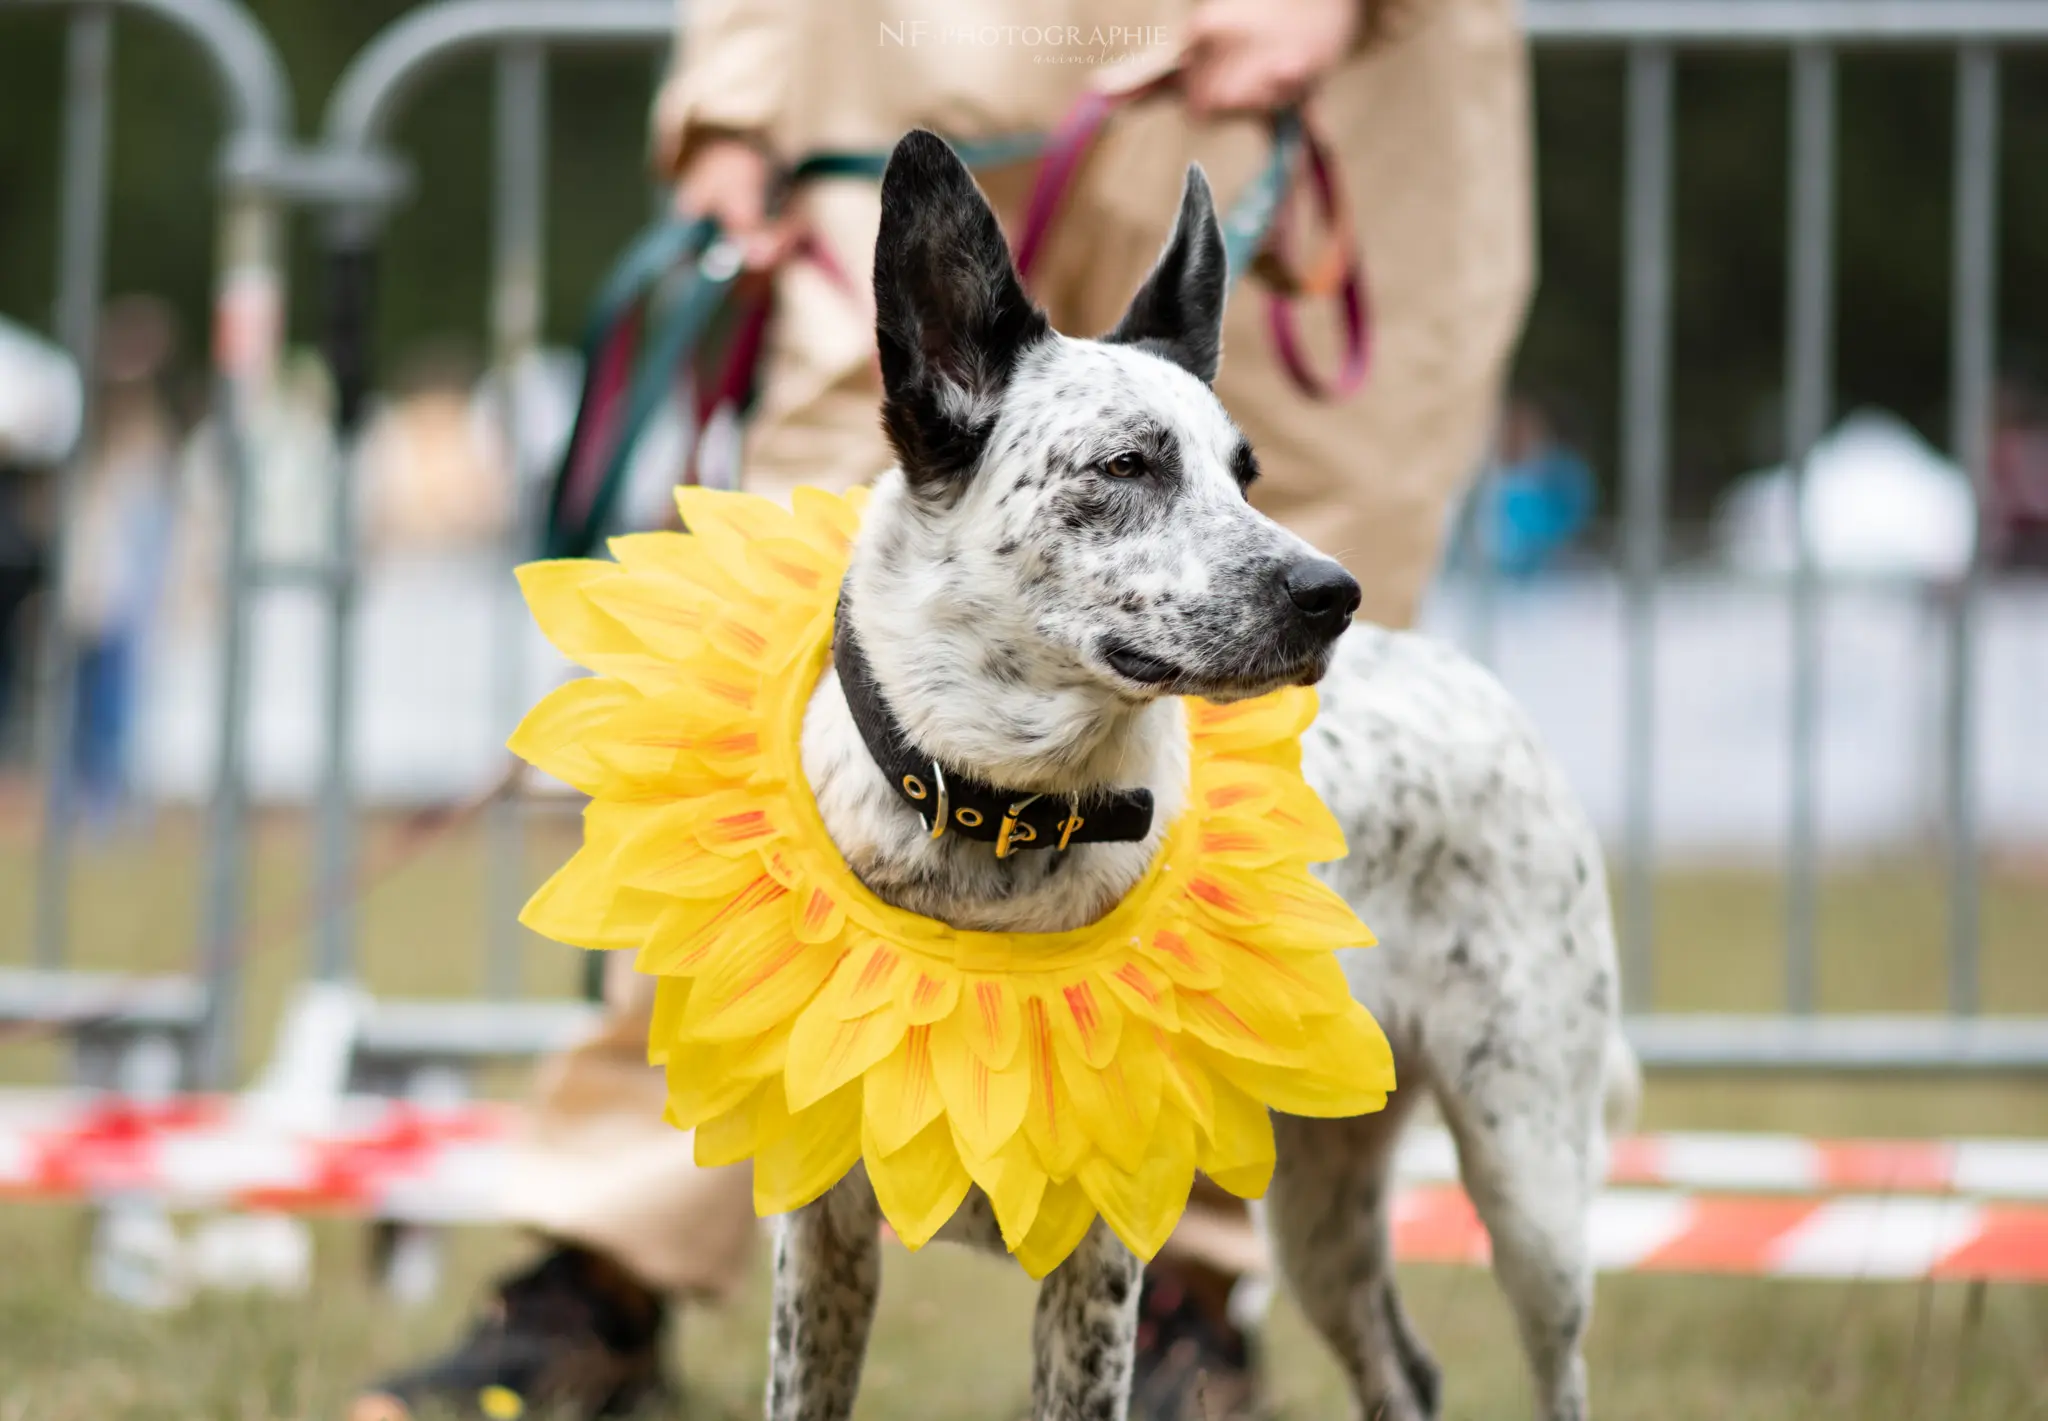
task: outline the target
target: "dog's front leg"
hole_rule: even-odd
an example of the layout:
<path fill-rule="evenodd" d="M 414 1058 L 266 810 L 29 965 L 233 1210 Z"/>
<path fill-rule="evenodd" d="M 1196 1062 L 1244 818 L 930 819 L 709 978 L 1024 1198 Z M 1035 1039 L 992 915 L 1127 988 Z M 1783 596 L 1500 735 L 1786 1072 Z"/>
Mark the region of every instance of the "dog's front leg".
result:
<path fill-rule="evenodd" d="M 857 1170 L 815 1202 L 777 1221 L 769 1381 L 766 1408 L 767 1421 L 844 1421 L 852 1414 L 879 1288 L 880 1266 L 879 1211 L 863 1170 Z"/>
<path fill-rule="evenodd" d="M 1040 1292 L 1034 1327 L 1033 1421 L 1123 1421 L 1129 1404 L 1141 1265 L 1098 1218 L 1075 1251 L 1045 1279 Z"/>

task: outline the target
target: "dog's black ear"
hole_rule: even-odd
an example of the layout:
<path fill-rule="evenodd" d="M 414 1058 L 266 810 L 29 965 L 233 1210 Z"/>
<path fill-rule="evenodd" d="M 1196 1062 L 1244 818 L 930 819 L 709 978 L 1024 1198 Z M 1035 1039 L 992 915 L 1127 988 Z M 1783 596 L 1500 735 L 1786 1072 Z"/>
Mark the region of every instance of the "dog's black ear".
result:
<path fill-rule="evenodd" d="M 881 185 L 881 212 L 874 267 L 877 339 L 884 392 L 882 422 L 913 489 L 936 492 L 968 474 L 979 460 L 1018 355 L 1049 332 L 1048 321 L 1025 294 L 1000 226 L 969 172 L 943 140 L 919 129 L 901 138 L 889 159 Z"/>
<path fill-rule="evenodd" d="M 1180 210 L 1158 262 L 1137 293 L 1123 318 L 1103 341 L 1141 346 L 1180 365 L 1207 383 L 1213 383 L 1220 365 L 1222 325 L 1227 287 L 1227 265 L 1223 239 L 1210 187 L 1200 165 L 1189 165 Z"/>

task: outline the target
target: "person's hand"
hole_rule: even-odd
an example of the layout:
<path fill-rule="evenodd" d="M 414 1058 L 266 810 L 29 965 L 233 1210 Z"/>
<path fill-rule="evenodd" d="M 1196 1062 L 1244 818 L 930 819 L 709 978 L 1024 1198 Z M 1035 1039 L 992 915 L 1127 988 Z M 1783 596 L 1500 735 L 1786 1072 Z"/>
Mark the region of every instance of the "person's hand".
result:
<path fill-rule="evenodd" d="M 1183 56 L 1185 98 L 1191 113 L 1200 118 L 1266 113 L 1299 102 L 1351 53 L 1359 37 L 1365 0 L 1203 0 L 1191 17 Z"/>
<path fill-rule="evenodd" d="M 725 237 L 738 247 L 745 267 L 757 270 L 773 267 L 782 257 L 791 239 L 785 227 L 770 220 L 766 207 L 775 172 L 769 155 L 758 145 L 739 136 L 711 135 L 694 146 L 677 179 L 676 209 L 685 216 L 709 216 L 716 221 Z"/>

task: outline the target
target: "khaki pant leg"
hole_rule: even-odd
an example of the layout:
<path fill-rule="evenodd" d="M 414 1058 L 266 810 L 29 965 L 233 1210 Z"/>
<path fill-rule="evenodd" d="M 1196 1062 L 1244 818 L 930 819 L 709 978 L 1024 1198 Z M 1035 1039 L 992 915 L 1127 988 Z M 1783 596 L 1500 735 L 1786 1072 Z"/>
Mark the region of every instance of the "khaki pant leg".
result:
<path fill-rule="evenodd" d="M 549 1235 L 601 1251 L 659 1290 L 723 1296 L 743 1278 L 757 1232 L 748 1170 L 744 1166 L 704 1169 L 693 1159 L 693 1136 L 664 1123 L 665 1088 L 662 1071 L 647 1064 L 646 1045 L 656 980 L 632 971 L 632 953 L 618 952 L 605 962 L 606 1014 L 590 1037 L 542 1066 L 526 1133 L 509 1168 L 505 1202 L 510 1218 Z"/>

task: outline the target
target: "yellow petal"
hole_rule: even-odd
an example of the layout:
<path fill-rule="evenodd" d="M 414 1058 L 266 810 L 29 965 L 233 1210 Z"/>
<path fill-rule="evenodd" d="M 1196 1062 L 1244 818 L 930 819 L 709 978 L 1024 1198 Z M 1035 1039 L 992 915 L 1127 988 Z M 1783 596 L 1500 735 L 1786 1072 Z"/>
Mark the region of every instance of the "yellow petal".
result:
<path fill-rule="evenodd" d="M 1041 1280 L 1068 1257 L 1087 1233 L 1096 1216 L 1095 1207 L 1077 1180 L 1047 1183 L 1029 1233 L 1013 1252 L 1030 1277 Z"/>
<path fill-rule="evenodd" d="M 508 748 L 531 765 L 586 794 L 595 794 L 607 779 L 606 768 L 592 751 L 590 743 L 609 719 L 641 698 L 624 683 L 607 677 L 579 677 L 556 688 L 530 710 L 508 741 Z"/>
<path fill-rule="evenodd" d="M 1152 1038 L 1160 1052 L 1166 1098 L 1173 1101 L 1192 1118 L 1200 1129 L 1207 1133 L 1213 1128 L 1214 1084 L 1204 1059 L 1199 1055 L 1199 1042 L 1153 1029 Z"/>
<path fill-rule="evenodd" d="M 1269 873 L 1266 888 L 1271 917 L 1263 927 L 1300 943 L 1315 943 L 1331 948 L 1371 946 L 1376 939 L 1341 896 L 1307 871 L 1292 870 Z"/>
<path fill-rule="evenodd" d="M 1276 916 L 1274 902 L 1260 875 L 1245 873 L 1220 864 L 1204 862 L 1198 864 L 1186 881 L 1185 896 L 1201 916 L 1224 928 L 1265 924 Z"/>
<path fill-rule="evenodd" d="M 533 894 L 520 913 L 519 921 L 543 938 L 596 950 L 639 947 L 654 930 L 672 900 L 618 884 L 610 871 L 610 845 L 587 844 Z"/>
<path fill-rule="evenodd" d="M 1048 1174 L 1055 1180 L 1068 1179 L 1091 1149 L 1091 1138 L 1076 1111 L 1073 1100 L 1060 1075 L 1049 1009 L 1043 999 L 1034 995 L 1024 1002 L 1024 1051 L 1029 1070 L 1029 1093 L 1024 1125 L 1026 1134 Z"/>
<path fill-rule="evenodd" d="M 1190 737 L 1205 754 L 1218 755 L 1280 743 L 1295 743 L 1316 717 L 1318 702 L 1314 689 L 1296 686 L 1253 699 L 1220 705 L 1190 697 L 1186 703 Z"/>
<path fill-rule="evenodd" d="M 623 534 L 608 539 L 607 548 L 616 562 L 639 579 L 661 581 L 692 591 L 702 589 L 702 555 L 691 536 L 670 530 Z"/>
<path fill-rule="evenodd" d="M 1384 1108 L 1387 1093 L 1395 1087 L 1392 1055 L 1383 1034 L 1364 1008 L 1354 1003 L 1348 1010 L 1306 1023 L 1308 1043 L 1286 1063 L 1275 1065 L 1193 1043 L 1189 1047 L 1215 1073 L 1273 1109 L 1307 1117 L 1338 1118 L 1368 1113 Z"/>
<path fill-rule="evenodd" d="M 1163 1111 L 1141 1164 L 1134 1171 L 1125 1169 L 1099 1155 L 1084 1162 L 1076 1179 L 1104 1221 L 1139 1258 L 1148 1262 L 1165 1242 L 1187 1206 L 1195 1171 L 1195 1130 L 1191 1121 L 1177 1110 Z"/>
<path fill-rule="evenodd" d="M 1144 1156 L 1159 1113 L 1164 1068 L 1157 1048 L 1144 1031 L 1133 1029 L 1129 1043 L 1102 1067 L 1090 1067 L 1063 1038 L 1056 1038 L 1055 1049 L 1062 1084 L 1072 1111 L 1098 1150 L 1126 1169 L 1135 1169 Z"/>
<path fill-rule="evenodd" d="M 810 1203 L 845 1176 L 861 1156 L 860 1087 L 854 1082 L 790 1116 L 788 1130 L 756 1154 L 754 1166 L 754 1196 L 756 1212 L 763 1217 L 788 1212 Z"/>
<path fill-rule="evenodd" d="M 527 563 L 515 571 L 531 614 L 551 645 L 572 661 L 595 670 L 606 658 L 633 657 L 645 654 L 645 646 L 615 619 L 600 611 L 586 595 L 594 585 L 625 576 L 617 565 L 599 560 L 567 559 Z"/>
<path fill-rule="evenodd" d="M 895 1049 L 904 1036 L 906 1026 L 901 1011 L 892 1004 L 863 1017 L 848 1021 L 827 1010 L 822 1002 L 814 1002 L 800 1013 L 792 1030 L 785 1079 L 790 1105 L 798 1111 L 859 1077 Z M 830 952 L 830 947 L 812 950 Z"/>
<path fill-rule="evenodd" d="M 792 491 L 792 509 L 801 537 L 843 566 L 850 557 L 853 542 L 860 524 L 859 506 L 864 501 L 838 497 L 815 487 L 801 486 Z"/>
<path fill-rule="evenodd" d="M 701 1167 L 710 1168 L 738 1164 L 752 1157 L 776 1136 L 763 1126 L 787 1127 L 787 1114 L 780 1109 L 779 1100 L 774 1110 L 764 1116 L 763 1105 L 771 1096 L 780 1098 L 780 1083 L 770 1080 L 756 1085 L 741 1102 L 723 1113 L 706 1120 L 695 1128 L 692 1144 L 694 1162 Z"/>
<path fill-rule="evenodd" d="M 1000 977 L 969 978 L 956 1019 L 962 1024 L 968 1046 L 993 1069 L 1005 1068 L 1015 1057 L 1022 1038 L 1022 1017 L 1017 993 L 1010 982 Z"/>
<path fill-rule="evenodd" d="M 1161 971 L 1134 956 L 1101 970 L 1098 975 L 1115 996 L 1134 1014 L 1145 1021 L 1170 1031 L 1179 1030 L 1179 1019 L 1173 984 Z"/>
<path fill-rule="evenodd" d="M 1213 990 L 1223 983 L 1221 963 L 1193 939 L 1188 925 L 1177 922 L 1158 928 L 1142 939 L 1138 951 L 1147 961 L 1162 971 L 1178 987 L 1196 990 Z"/>
<path fill-rule="evenodd" d="M 1225 814 L 1204 816 L 1197 840 L 1203 862 L 1252 869 L 1263 868 L 1285 858 L 1301 858 L 1302 851 L 1283 827 L 1267 819 Z"/>
<path fill-rule="evenodd" d="M 774 501 L 759 495 L 683 484 L 674 490 L 675 503 L 689 534 L 701 538 L 727 531 L 744 543 L 755 539 L 797 535 L 798 528 L 790 512 Z"/>
<path fill-rule="evenodd" d="M 1340 860 L 1349 852 L 1342 828 L 1312 787 L 1299 778 L 1289 777 L 1278 783 L 1276 801 L 1266 817 L 1288 833 L 1292 854 L 1308 862 L 1317 863 Z"/>
<path fill-rule="evenodd" d="M 1062 1040 L 1092 1069 L 1101 1070 L 1115 1057 L 1122 1026 L 1123 1012 L 1115 997 L 1099 988 L 1092 980 L 1084 979 L 1062 986 L 1049 1006 L 1051 1019 Z"/>
<path fill-rule="evenodd" d="M 849 949 L 820 998 L 820 1007 L 837 1017 L 848 1020 L 865 1016 L 898 1000 L 894 985 L 905 969 L 905 954 L 900 948 L 877 939 L 869 939 Z"/>
<path fill-rule="evenodd" d="M 1283 779 L 1261 764 L 1235 760 L 1205 759 L 1197 762 L 1191 773 L 1191 803 L 1193 808 L 1204 815 L 1231 814 L 1253 817 L 1262 817 L 1278 804 Z"/>
<path fill-rule="evenodd" d="M 978 1157 L 955 1129 L 955 1146 L 974 1182 L 991 1201 L 1006 1248 L 1015 1251 L 1033 1226 L 1048 1180 L 1028 1142 L 1020 1135 L 1013 1135 L 999 1152 L 987 1157 Z"/>
<path fill-rule="evenodd" d="M 757 855 L 763 846 L 784 836 L 787 807 L 741 790 L 703 798 L 696 831 L 699 842 L 712 851 L 732 856 Z"/>
<path fill-rule="evenodd" d="M 897 978 L 896 1000 L 905 1012 L 907 1020 L 914 1024 L 932 1023 L 951 1017 L 957 1009 L 960 996 L 960 984 L 957 976 L 934 963 L 919 962 Z"/>
<path fill-rule="evenodd" d="M 932 1032 L 933 1067 L 945 1108 L 970 1158 L 991 1159 L 1008 1149 L 1023 1127 L 1030 1089 L 1030 1073 L 1020 1052 L 1009 1065 L 995 1070 L 967 1044 L 967 1036 L 957 1016 L 936 1024 Z"/>
<path fill-rule="evenodd" d="M 648 1036 L 648 1064 L 657 1066 L 666 1063 L 671 1046 L 682 1039 L 681 1023 L 692 981 L 686 978 L 664 977 L 655 982 L 655 1002 L 652 1010 Z"/>
<path fill-rule="evenodd" d="M 684 1040 L 673 1043 L 664 1064 L 668 1118 L 680 1129 L 692 1129 L 735 1108 L 755 1092 L 760 1080 L 723 1068 L 730 1055 L 730 1047 Z"/>
<path fill-rule="evenodd" d="M 752 541 L 749 549 L 753 566 L 763 574 L 765 583 L 778 594 L 778 600 L 796 598 L 807 604 L 821 592 L 835 587 L 845 567 L 845 559 L 820 548 L 812 540 L 800 537 L 763 538 Z"/>
<path fill-rule="evenodd" d="M 1198 1140 L 1196 1166 L 1222 1187 L 1241 1198 L 1261 1197 L 1269 1185 L 1275 1162 L 1275 1143 L 1268 1109 L 1226 1081 L 1214 1081 L 1215 1108 L 1213 1124 Z"/>
<path fill-rule="evenodd" d="M 813 999 L 841 956 L 836 944 L 805 944 L 787 935 L 786 930 L 751 953 L 723 953 L 697 978 L 685 1013 L 684 1030 L 704 1040 L 730 1040 L 751 1037 L 788 1020 Z"/>
<path fill-rule="evenodd" d="M 1334 952 L 1324 950 L 1300 951 L 1277 950 L 1233 935 L 1213 935 L 1211 947 L 1224 966 L 1226 978 L 1216 994 L 1228 1001 L 1257 1003 L 1249 1012 L 1275 1012 L 1286 1016 L 1309 1017 L 1342 1010 L 1351 999 L 1349 984 Z"/>
<path fill-rule="evenodd" d="M 884 1154 L 898 1150 L 943 1113 L 944 1101 L 933 1073 L 930 1025 L 911 1025 L 897 1048 L 864 1073 L 863 1106 L 865 1128 Z"/>
<path fill-rule="evenodd" d="M 695 899 L 727 899 L 745 889 L 762 875 L 757 862 L 719 855 L 701 846 L 693 830 L 700 812 L 694 800 L 678 804 L 665 805 L 639 823 L 619 845 L 614 872 L 621 881 L 632 886 L 668 896 Z"/>
<path fill-rule="evenodd" d="M 971 1184 L 969 1173 L 956 1152 L 950 1132 L 944 1121 L 935 1120 L 895 1152 L 884 1152 L 871 1134 L 865 1143 L 863 1153 L 881 1211 L 904 1245 L 914 1251 L 922 1247 L 957 1211 Z"/>
<path fill-rule="evenodd" d="M 698 697 L 666 696 L 643 698 L 615 713 L 591 748 L 594 755 L 619 776 L 635 782 L 655 782 L 671 798 L 686 796 L 681 807 L 699 804 L 702 796 L 736 788 L 759 767 L 762 757 L 758 728 L 739 712 Z"/>
<path fill-rule="evenodd" d="M 708 593 L 681 585 L 669 579 L 630 574 L 592 581 L 583 593 L 599 611 L 626 629 L 646 650 L 679 662 L 695 655 L 704 644 L 707 621 L 714 608 Z"/>
<path fill-rule="evenodd" d="M 792 930 L 799 939 L 808 942 L 833 942 L 839 938 L 845 927 L 846 916 L 844 904 L 831 889 L 819 884 L 811 884 L 792 898 L 793 919 Z"/>
<path fill-rule="evenodd" d="M 1272 1064 L 1287 1064 L 1306 1041 L 1302 1023 L 1239 991 L 1230 996 L 1223 995 L 1238 984 L 1233 984 L 1216 993 L 1183 992 L 1178 996 L 1184 1036 L 1191 1036 L 1218 1050 Z"/>
<path fill-rule="evenodd" d="M 787 935 L 786 889 L 764 873 L 757 873 L 750 883 L 727 901 L 656 899 L 666 905 L 659 921 L 647 934 L 635 966 L 648 975 L 693 975 L 707 969 L 713 962 L 751 956 L 765 944 Z"/>

